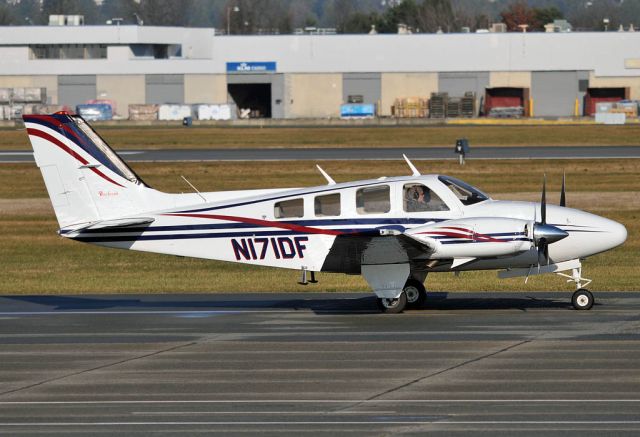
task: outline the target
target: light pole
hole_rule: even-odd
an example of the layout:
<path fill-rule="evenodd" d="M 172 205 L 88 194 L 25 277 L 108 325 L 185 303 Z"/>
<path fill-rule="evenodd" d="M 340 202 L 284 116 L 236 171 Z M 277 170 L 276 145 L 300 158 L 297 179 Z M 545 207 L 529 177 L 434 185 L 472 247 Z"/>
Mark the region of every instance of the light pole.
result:
<path fill-rule="evenodd" d="M 230 23 L 231 11 L 235 12 L 236 13 L 240 11 L 240 9 L 237 5 L 232 8 L 231 6 L 227 7 L 227 35 L 230 35 Z"/>

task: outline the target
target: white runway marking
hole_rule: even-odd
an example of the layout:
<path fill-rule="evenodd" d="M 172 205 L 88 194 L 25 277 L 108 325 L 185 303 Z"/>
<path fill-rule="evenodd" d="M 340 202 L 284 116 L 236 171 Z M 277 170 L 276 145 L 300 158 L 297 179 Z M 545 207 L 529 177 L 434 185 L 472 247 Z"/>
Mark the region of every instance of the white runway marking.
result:
<path fill-rule="evenodd" d="M 0 151 L 0 156 L 28 156 L 33 155 L 33 151 Z M 135 155 L 147 153 L 144 151 L 120 151 L 119 150 L 118 155 Z"/>
<path fill-rule="evenodd" d="M 277 404 L 300 403 L 336 404 L 341 403 L 378 404 L 405 403 L 499 403 L 612 403 L 640 403 L 640 399 L 426 399 L 391 399 L 387 400 L 383 399 L 362 400 L 358 399 L 336 399 L 332 400 L 322 399 L 269 399 L 265 400 L 108 400 L 102 401 L 98 400 L 74 401 L 0 401 L 0 405 L 72 405 L 97 404 L 101 405 L 134 404 Z"/>
<path fill-rule="evenodd" d="M 237 421 L 184 421 L 132 422 L 24 422 L 0 423 L 0 427 L 78 427 L 101 426 L 152 426 L 156 425 L 167 426 L 200 426 L 205 425 L 209 426 L 216 425 L 224 426 L 239 425 L 255 425 L 259 426 L 276 425 L 319 425 L 323 426 L 330 425 L 414 425 L 418 424 L 459 425 L 640 425 L 640 421 L 626 421 L 622 420 L 602 421 L 593 420 L 581 421 L 574 420 L 568 421 L 520 421 L 516 420 L 510 421 L 453 421 L 431 420 L 395 420 L 391 421 L 381 420 L 372 420 L 368 421 Z"/>
<path fill-rule="evenodd" d="M 160 315 L 164 314 L 171 315 L 180 315 L 209 314 L 213 315 L 228 314 L 245 314 L 249 313 L 254 314 L 292 313 L 308 312 L 315 311 L 322 312 L 343 311 L 339 309 L 314 309 L 300 308 L 302 309 L 278 310 L 267 310 L 263 309 L 249 310 L 186 310 L 182 311 L 168 310 L 146 311 L 77 311 L 71 310 L 49 311 L 32 311 L 0 312 L 0 317 L 13 316 L 53 315 Z M 371 313 L 375 310 L 350 310 L 349 313 Z"/>
<path fill-rule="evenodd" d="M 202 415 L 248 415 L 246 414 L 257 415 L 275 414 L 284 415 L 314 415 L 321 414 L 346 415 L 369 414 L 397 414 L 397 411 L 391 410 L 367 411 L 362 410 L 354 411 L 344 411 L 337 413 L 333 413 L 322 411 L 297 411 L 293 412 L 289 411 L 243 411 L 242 412 L 232 411 L 166 411 L 144 412 L 131 412 L 131 415 Z"/>

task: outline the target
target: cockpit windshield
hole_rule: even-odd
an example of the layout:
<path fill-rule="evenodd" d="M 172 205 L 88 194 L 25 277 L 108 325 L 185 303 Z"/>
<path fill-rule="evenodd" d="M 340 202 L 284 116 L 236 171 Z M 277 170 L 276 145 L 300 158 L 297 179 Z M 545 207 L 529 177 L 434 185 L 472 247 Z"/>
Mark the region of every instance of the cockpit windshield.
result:
<path fill-rule="evenodd" d="M 458 179 L 447 176 L 439 176 L 438 179 L 448 187 L 461 202 L 462 204 L 466 206 L 478 203 L 489 199 L 489 197 L 478 189 Z"/>

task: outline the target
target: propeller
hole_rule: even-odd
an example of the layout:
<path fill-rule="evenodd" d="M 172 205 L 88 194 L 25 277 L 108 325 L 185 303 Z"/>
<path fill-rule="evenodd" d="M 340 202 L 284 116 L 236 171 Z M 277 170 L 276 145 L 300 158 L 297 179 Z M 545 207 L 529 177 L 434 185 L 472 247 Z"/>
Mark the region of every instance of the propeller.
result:
<path fill-rule="evenodd" d="M 541 222 L 535 222 L 533 226 L 533 234 L 534 242 L 538 250 L 538 269 L 540 266 L 540 259 L 546 260 L 546 265 L 550 264 L 548 245 L 558 241 L 568 236 L 567 232 L 555 226 L 547 224 L 546 219 L 546 173 L 543 178 L 543 182 L 541 200 Z M 563 185 L 561 197 L 561 206 L 564 206 L 565 197 L 564 192 L 564 175 L 563 177 Z"/>
<path fill-rule="evenodd" d="M 562 185 L 561 189 L 560 206 L 562 207 L 566 207 L 566 202 L 565 183 L 565 172 L 563 171 Z"/>

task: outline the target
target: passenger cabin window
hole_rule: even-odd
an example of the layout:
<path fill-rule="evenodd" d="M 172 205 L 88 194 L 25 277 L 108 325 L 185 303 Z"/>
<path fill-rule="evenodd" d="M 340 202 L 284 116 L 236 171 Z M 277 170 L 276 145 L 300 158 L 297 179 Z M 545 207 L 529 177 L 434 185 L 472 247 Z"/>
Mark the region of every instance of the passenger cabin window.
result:
<path fill-rule="evenodd" d="M 356 195 L 356 206 L 358 214 L 365 214 L 386 213 L 390 211 L 390 187 L 387 185 L 382 185 L 380 186 L 368 187 L 357 190 Z"/>
<path fill-rule="evenodd" d="M 404 198 L 403 205 L 404 211 L 409 212 L 445 211 L 450 210 L 447 206 L 436 193 L 432 191 L 423 184 L 417 184 L 404 184 L 403 195 Z"/>
<path fill-rule="evenodd" d="M 334 194 L 324 195 L 315 197 L 314 204 L 315 216 L 339 216 L 341 211 L 340 202 L 340 196 L 339 192 Z"/>
<path fill-rule="evenodd" d="M 303 198 L 298 198 L 300 199 L 295 199 L 283 201 L 275 203 L 274 208 L 274 217 L 279 219 L 280 218 L 299 218 L 304 216 L 304 207 Z"/>
<path fill-rule="evenodd" d="M 478 189 L 462 181 L 452 177 L 446 176 L 439 176 L 439 180 L 446 185 L 461 202 L 464 205 L 470 205 L 487 200 L 489 197 Z"/>

